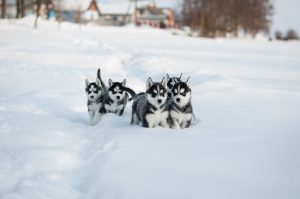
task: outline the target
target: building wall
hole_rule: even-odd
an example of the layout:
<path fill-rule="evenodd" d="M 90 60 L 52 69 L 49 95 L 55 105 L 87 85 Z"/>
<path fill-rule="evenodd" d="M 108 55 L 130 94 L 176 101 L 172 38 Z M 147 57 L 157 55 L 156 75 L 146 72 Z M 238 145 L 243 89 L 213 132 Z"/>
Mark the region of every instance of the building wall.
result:
<path fill-rule="evenodd" d="M 99 25 L 106 25 L 110 26 L 108 25 L 115 26 L 121 26 L 129 23 L 132 22 L 132 16 L 126 16 L 125 18 L 125 22 L 124 19 L 124 15 L 100 15 L 99 19 L 98 21 Z"/>
<path fill-rule="evenodd" d="M 99 15 L 97 11 L 91 11 L 90 10 L 86 11 L 83 15 L 83 19 L 88 21 L 92 21 L 97 20 L 99 19 Z"/>

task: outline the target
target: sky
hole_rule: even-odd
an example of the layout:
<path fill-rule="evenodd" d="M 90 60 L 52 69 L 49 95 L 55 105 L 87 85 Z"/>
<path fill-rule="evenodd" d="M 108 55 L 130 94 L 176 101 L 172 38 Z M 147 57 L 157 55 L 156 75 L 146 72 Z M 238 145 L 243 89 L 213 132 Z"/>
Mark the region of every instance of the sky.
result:
<path fill-rule="evenodd" d="M 294 29 L 295 30 L 300 34 L 300 23 L 299 21 L 300 17 L 300 13 L 299 9 L 300 7 L 300 0 L 275 0 L 274 4 L 275 8 L 274 12 L 272 28 L 272 32 L 279 30 L 283 32 L 285 32 L 290 28 Z"/>

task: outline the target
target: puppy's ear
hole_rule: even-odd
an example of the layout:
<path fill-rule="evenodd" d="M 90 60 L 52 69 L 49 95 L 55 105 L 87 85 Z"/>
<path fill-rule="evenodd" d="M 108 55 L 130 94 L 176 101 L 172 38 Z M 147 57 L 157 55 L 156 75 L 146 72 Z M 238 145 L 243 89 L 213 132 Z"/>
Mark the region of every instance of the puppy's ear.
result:
<path fill-rule="evenodd" d="M 166 74 L 167 80 L 168 82 L 170 79 L 170 77 L 168 73 Z"/>
<path fill-rule="evenodd" d="M 122 87 L 123 85 L 125 88 L 126 84 L 126 79 L 124 79 L 122 83 Z"/>
<path fill-rule="evenodd" d="M 167 80 L 164 76 L 161 82 L 164 87 L 167 88 Z"/>
<path fill-rule="evenodd" d="M 96 82 L 96 84 L 101 87 L 101 83 L 99 79 L 97 77 Z"/>
<path fill-rule="evenodd" d="M 153 82 L 151 78 L 149 77 L 146 84 L 146 90 L 148 90 L 153 84 Z"/>
<path fill-rule="evenodd" d="M 112 86 L 113 82 L 110 78 L 108 83 L 109 85 L 110 88 Z"/>
<path fill-rule="evenodd" d="M 179 77 L 180 81 L 181 80 L 182 74 L 182 72 Z"/>
<path fill-rule="evenodd" d="M 89 84 L 89 80 L 87 79 L 86 78 L 85 83 L 86 88 L 87 88 Z"/>
<path fill-rule="evenodd" d="M 101 79 L 100 67 L 99 69 L 98 67 L 97 74 L 97 78 L 100 79 Z"/>
<path fill-rule="evenodd" d="M 191 88 L 191 84 L 189 80 L 190 78 L 190 76 L 189 76 L 186 81 L 187 86 L 190 88 Z"/>

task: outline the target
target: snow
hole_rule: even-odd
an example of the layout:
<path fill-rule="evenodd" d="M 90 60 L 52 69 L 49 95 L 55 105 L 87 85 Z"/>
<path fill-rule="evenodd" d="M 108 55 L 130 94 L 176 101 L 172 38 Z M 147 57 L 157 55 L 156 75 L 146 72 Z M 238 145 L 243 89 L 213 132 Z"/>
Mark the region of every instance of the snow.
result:
<path fill-rule="evenodd" d="M 0 192 L 0 198 L 82 198 L 121 199 L 146 198 L 250 198 L 299 198 L 300 176 L 300 127 L 299 123 L 300 109 L 300 43 L 241 39 L 216 40 L 174 36 L 170 32 L 153 29 L 128 27 L 124 28 L 113 27 L 79 26 L 63 22 L 60 28 L 53 22 L 40 21 L 38 30 L 33 30 L 34 16 L 19 20 L 0 20 Z M 193 108 L 199 123 L 187 129 L 179 130 L 159 128 L 149 129 L 130 125 L 131 103 L 127 106 L 124 116 L 120 117 L 112 114 L 106 114 L 96 126 L 89 126 L 84 87 L 85 77 L 95 81 L 97 67 L 101 67 L 103 79 L 117 81 L 127 80 L 127 85 L 137 92 L 144 91 L 149 76 L 156 81 L 160 80 L 167 72 L 171 75 L 179 75 L 182 71 L 184 79 L 191 75 L 192 97 Z"/>

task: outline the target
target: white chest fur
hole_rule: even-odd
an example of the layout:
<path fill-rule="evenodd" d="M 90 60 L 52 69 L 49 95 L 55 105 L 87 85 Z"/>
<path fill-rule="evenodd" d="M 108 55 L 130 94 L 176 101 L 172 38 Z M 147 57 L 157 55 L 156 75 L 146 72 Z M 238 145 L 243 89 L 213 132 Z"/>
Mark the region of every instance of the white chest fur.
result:
<path fill-rule="evenodd" d="M 167 123 L 168 113 L 167 111 L 157 110 L 152 113 L 146 115 L 146 119 L 150 128 L 156 127 L 156 126 L 160 125 L 164 127 L 167 127 Z"/>
<path fill-rule="evenodd" d="M 105 104 L 105 108 L 108 112 L 112 112 L 115 113 L 122 110 L 122 109 L 124 105 L 122 104 L 118 104 L 118 102 L 116 101 L 112 102 L 114 103 L 109 104 Z"/>
<path fill-rule="evenodd" d="M 190 113 L 182 113 L 174 111 L 170 111 L 170 114 L 171 118 L 175 120 L 179 124 L 181 128 L 184 128 L 187 123 L 192 120 L 193 115 Z"/>
<path fill-rule="evenodd" d="M 88 105 L 89 110 L 94 111 L 99 111 L 101 106 L 101 103 L 97 104 L 95 103 L 91 103 L 93 104 Z"/>
<path fill-rule="evenodd" d="M 90 124 L 93 125 L 98 124 L 96 123 L 100 120 L 101 116 L 100 110 L 102 103 L 96 104 L 97 103 L 93 103 L 89 105 L 88 106 L 88 110 L 89 110 L 88 112 L 90 120 Z"/>

